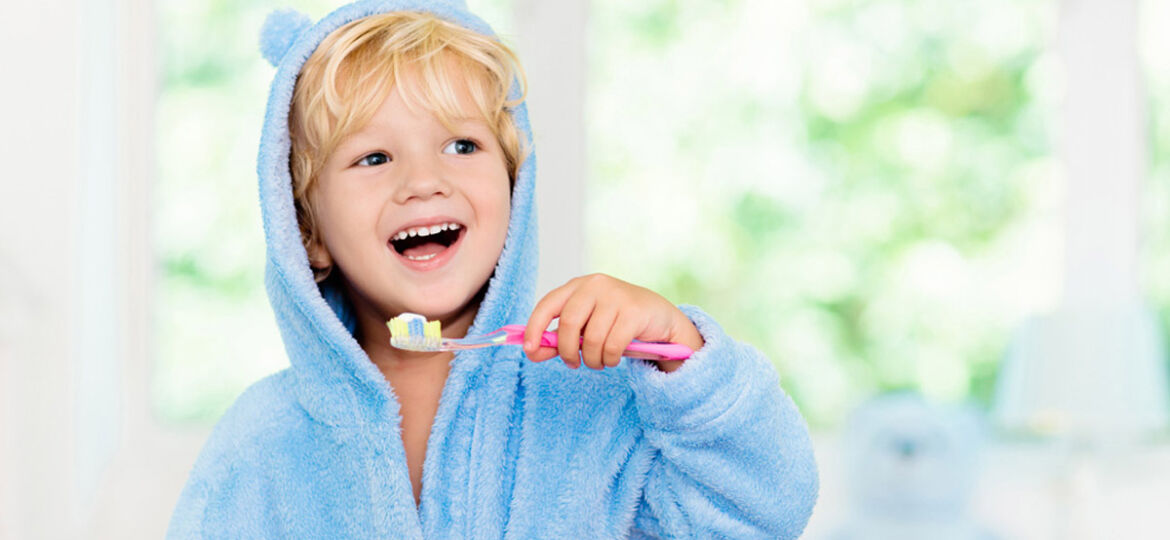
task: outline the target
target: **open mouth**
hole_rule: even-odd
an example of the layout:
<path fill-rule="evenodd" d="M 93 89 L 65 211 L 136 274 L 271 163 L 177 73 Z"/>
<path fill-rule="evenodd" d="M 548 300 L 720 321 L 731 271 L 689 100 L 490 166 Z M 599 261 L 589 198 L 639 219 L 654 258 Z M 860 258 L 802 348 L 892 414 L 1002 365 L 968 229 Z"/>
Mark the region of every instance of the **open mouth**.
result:
<path fill-rule="evenodd" d="M 425 261 L 430 260 L 438 256 L 459 240 L 460 236 L 464 233 L 466 227 L 454 226 L 425 235 L 419 234 L 412 236 L 405 236 L 401 234 L 390 240 L 391 247 L 399 254 L 410 261 Z"/>

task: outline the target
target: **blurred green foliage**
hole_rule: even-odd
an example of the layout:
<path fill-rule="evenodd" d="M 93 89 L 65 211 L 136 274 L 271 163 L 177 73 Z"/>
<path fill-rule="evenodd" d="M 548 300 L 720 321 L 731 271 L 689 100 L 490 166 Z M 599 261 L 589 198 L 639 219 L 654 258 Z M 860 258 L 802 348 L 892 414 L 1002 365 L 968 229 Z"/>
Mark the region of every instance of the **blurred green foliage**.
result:
<path fill-rule="evenodd" d="M 157 111 L 158 186 L 156 190 L 155 247 L 158 258 L 158 275 L 153 393 L 158 415 L 173 422 L 210 422 L 217 418 L 249 383 L 287 364 L 263 286 L 264 241 L 257 197 L 255 160 L 271 68 L 259 54 L 259 28 L 267 13 L 279 7 L 294 7 L 318 17 L 327 12 L 325 2 L 209 1 L 168 0 L 158 4 L 160 92 Z"/>
<path fill-rule="evenodd" d="M 735 336 L 760 348 L 776 362 L 785 386 L 814 425 L 834 424 L 856 401 L 881 390 L 915 388 L 938 399 L 989 401 L 997 365 L 1015 321 L 1051 301 L 1054 289 L 1039 275 L 1019 275 L 1020 266 L 1055 267 L 1055 253 L 1026 249 L 1029 239 L 1057 225 L 1048 207 L 1054 168 L 1047 126 L 1052 72 L 1042 47 L 1048 41 L 1052 3 L 1046 0 L 934 1 L 893 0 L 805 2 L 652 0 L 638 3 L 597 0 L 591 21 L 590 198 L 586 221 L 591 230 L 590 266 L 653 288 L 674 301 L 702 306 Z"/>
<path fill-rule="evenodd" d="M 1142 200 L 1142 277 L 1144 286 L 1160 315 L 1165 333 L 1170 336 L 1170 3 L 1160 0 L 1141 0 L 1139 4 L 1141 12 L 1139 40 L 1146 85 L 1150 96 L 1148 129 L 1150 136 L 1151 165 Z"/>

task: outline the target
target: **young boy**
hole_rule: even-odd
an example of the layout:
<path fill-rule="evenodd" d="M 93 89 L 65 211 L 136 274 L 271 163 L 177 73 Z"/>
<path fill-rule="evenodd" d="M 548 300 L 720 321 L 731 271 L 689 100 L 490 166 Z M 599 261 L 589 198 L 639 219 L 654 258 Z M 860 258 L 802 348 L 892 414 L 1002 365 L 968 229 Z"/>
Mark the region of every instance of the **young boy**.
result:
<path fill-rule="evenodd" d="M 268 250 L 266 284 L 292 366 L 251 386 L 221 419 L 197 462 L 172 518 L 171 537 L 585 538 L 666 537 L 796 538 L 809 518 L 818 487 L 811 445 L 800 413 L 778 385 L 774 368 L 756 349 L 730 339 L 710 317 L 694 306 L 675 306 L 656 293 L 601 274 L 576 278 L 532 304 L 536 257 L 534 165 L 519 62 L 482 21 L 457 2 L 363 1 L 344 6 L 314 25 L 296 12 L 277 12 L 264 24 L 263 53 L 278 68 L 269 99 L 258 168 Z M 448 353 L 416 353 L 390 348 L 386 321 L 407 310 L 440 321 L 444 336 L 483 334 L 512 323 L 526 323 L 526 348 L 500 347 Z M 632 339 L 683 343 L 697 352 L 685 361 L 650 362 L 620 356 Z M 533 347 L 553 318 L 558 319 L 558 349 Z"/>

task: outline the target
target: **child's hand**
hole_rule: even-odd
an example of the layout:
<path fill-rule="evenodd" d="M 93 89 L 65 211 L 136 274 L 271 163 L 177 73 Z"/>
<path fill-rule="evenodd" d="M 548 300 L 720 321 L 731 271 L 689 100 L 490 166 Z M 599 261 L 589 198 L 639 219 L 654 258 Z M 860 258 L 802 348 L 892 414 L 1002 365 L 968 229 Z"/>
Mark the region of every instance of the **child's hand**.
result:
<path fill-rule="evenodd" d="M 618 365 L 623 352 L 632 340 L 673 342 L 685 345 L 698 352 L 704 342 L 697 329 L 685 314 L 663 297 L 652 291 L 599 273 L 572 279 L 564 285 L 551 291 L 538 302 L 527 324 L 524 336 L 524 351 L 531 361 L 544 361 L 559 354 L 567 365 L 575 369 L 581 365 L 579 349 L 586 365 L 597 370 Z M 542 333 L 555 317 L 559 317 L 557 333 L 557 347 L 537 347 Z M 662 371 L 670 372 L 678 368 L 684 360 L 654 361 Z"/>

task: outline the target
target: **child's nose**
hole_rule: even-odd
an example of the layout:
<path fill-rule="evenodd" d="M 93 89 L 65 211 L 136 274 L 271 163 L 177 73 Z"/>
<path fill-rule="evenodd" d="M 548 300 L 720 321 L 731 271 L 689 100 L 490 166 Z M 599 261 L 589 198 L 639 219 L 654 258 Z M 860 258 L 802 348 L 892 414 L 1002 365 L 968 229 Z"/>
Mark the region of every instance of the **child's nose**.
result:
<path fill-rule="evenodd" d="M 451 194 L 451 184 L 446 180 L 444 171 L 432 160 L 411 160 L 414 162 L 408 164 L 404 163 L 400 164 L 400 175 L 396 193 L 397 202 L 403 204 L 412 198 L 416 198 L 424 200 L 436 195 L 447 196 Z"/>

